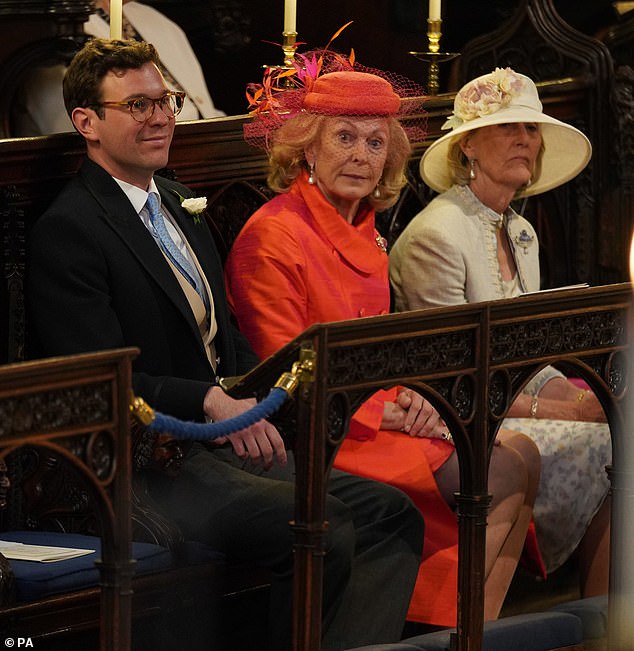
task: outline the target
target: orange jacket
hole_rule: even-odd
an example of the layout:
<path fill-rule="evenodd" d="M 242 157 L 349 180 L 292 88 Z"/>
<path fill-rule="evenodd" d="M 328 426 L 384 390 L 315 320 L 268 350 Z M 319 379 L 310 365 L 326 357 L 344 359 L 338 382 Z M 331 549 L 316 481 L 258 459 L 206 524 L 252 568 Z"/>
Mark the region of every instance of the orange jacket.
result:
<path fill-rule="evenodd" d="M 374 210 L 363 206 L 352 226 L 341 217 L 316 186 L 308 185 L 305 174 L 286 192 L 269 201 L 252 216 L 236 239 L 226 264 L 225 275 L 229 300 L 241 330 L 261 358 L 267 357 L 312 324 L 383 314 L 389 312 L 388 260 L 375 227 Z M 438 491 L 433 473 L 453 451 L 452 445 L 437 439 L 412 438 L 403 433 L 380 430 L 384 401 L 394 399 L 394 389 L 389 392 L 378 392 L 362 405 L 353 417 L 348 437 L 343 443 L 335 460 L 335 467 L 398 486 L 411 496 L 423 513 L 426 523 L 425 544 L 421 568 L 408 619 L 446 626 L 456 625 L 456 600 L 458 545 L 456 517 Z"/>

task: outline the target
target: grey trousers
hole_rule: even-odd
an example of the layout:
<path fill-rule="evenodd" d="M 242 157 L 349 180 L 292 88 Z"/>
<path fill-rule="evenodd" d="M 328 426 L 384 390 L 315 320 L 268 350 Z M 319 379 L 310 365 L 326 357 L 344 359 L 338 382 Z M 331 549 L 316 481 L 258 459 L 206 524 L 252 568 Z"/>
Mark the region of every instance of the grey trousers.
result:
<path fill-rule="evenodd" d="M 405 494 L 391 486 L 335 470 L 331 475 L 326 506 L 329 524 L 327 537 L 324 572 L 322 651 L 340 651 L 367 644 L 399 641 L 418 570 L 422 551 L 424 526 L 421 514 Z M 227 555 L 229 560 L 251 563 L 269 569 L 272 576 L 268 648 L 272 651 L 285 651 L 291 648 L 292 560 L 293 537 L 288 523 L 294 516 L 294 462 L 291 454 L 287 466 L 265 471 L 238 460 L 228 445 L 211 451 L 199 444 L 193 444 L 177 479 L 155 478 L 152 484 L 152 495 L 182 529 L 187 538 L 204 542 Z"/>

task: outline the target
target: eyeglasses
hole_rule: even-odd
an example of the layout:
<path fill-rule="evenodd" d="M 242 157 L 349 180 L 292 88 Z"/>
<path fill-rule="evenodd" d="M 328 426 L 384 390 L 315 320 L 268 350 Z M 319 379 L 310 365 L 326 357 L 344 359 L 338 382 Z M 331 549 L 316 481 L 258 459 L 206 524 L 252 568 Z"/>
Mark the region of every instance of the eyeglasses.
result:
<path fill-rule="evenodd" d="M 168 118 L 172 118 L 178 115 L 182 110 L 185 96 L 185 92 L 168 91 L 159 98 L 155 99 L 144 97 L 138 97 L 123 101 L 105 101 L 96 106 L 103 107 L 127 107 L 134 120 L 141 123 L 145 122 L 153 116 L 157 103 L 163 112 Z"/>

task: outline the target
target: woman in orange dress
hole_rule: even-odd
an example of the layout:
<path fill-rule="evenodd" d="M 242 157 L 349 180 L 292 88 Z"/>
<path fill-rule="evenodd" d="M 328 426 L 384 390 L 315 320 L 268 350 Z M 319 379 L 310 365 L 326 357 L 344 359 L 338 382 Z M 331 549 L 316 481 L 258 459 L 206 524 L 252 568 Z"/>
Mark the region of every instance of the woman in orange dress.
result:
<path fill-rule="evenodd" d="M 421 107 L 420 89 L 407 80 L 344 62 L 335 57 L 328 71 L 318 65 L 311 79 L 309 66 L 295 90 L 271 91 L 270 78 L 258 95 L 260 107 L 247 131 L 247 140 L 266 143 L 270 158 L 269 186 L 279 193 L 252 216 L 236 239 L 226 264 L 226 281 L 229 298 L 241 330 L 263 359 L 314 323 L 385 314 L 389 311 L 388 261 L 385 244 L 375 228 L 375 210 L 384 210 L 395 203 L 404 184 L 404 171 L 410 152 L 410 142 L 398 118 Z M 410 388 L 398 387 L 372 395 L 356 412 L 334 463 L 337 468 L 393 484 L 408 493 L 422 511 L 426 522 L 425 546 L 418 580 L 407 619 L 442 626 L 456 625 L 458 537 L 454 495 L 459 486 L 457 455 L 447 427 L 431 404 Z M 512 431 L 501 432 L 492 455 L 489 489 L 493 497 L 488 519 L 485 589 L 485 617 L 490 620 L 498 615 L 525 540 L 539 476 L 539 454 L 529 438 Z M 409 134 L 421 138 L 421 129 Z"/>

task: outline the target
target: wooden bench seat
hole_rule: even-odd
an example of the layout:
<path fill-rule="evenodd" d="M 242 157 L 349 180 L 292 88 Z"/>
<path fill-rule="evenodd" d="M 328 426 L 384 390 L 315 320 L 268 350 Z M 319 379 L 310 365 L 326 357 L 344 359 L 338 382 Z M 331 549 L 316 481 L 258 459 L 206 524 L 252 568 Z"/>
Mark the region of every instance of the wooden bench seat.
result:
<path fill-rule="evenodd" d="M 98 562 L 100 557 L 101 541 L 98 537 L 52 532 L 21 531 L 0 533 L 1 540 L 13 540 L 29 544 L 95 549 L 95 553 L 75 559 L 53 563 L 36 563 L 28 561 L 9 561 L 15 580 L 15 603 L 0 608 L 0 634 L 12 638 L 31 638 L 36 648 L 60 649 L 79 648 L 91 640 L 90 648 L 98 649 L 101 615 L 101 594 Z M 174 647 L 161 640 L 161 636 L 152 634 L 152 647 L 146 639 L 150 630 L 162 629 L 165 638 L 167 621 L 171 630 L 180 630 L 183 642 L 187 635 L 196 635 L 199 641 L 196 645 L 188 644 L 187 648 L 205 649 L 214 642 L 213 636 L 219 634 L 218 626 L 211 627 L 218 604 L 218 588 L 222 574 L 222 557 L 218 556 L 218 563 L 202 562 L 186 566 L 176 560 L 168 549 L 149 543 L 132 543 L 133 568 L 132 629 L 133 648 L 162 649 L 168 651 Z M 196 621 L 202 616 L 203 622 Z"/>
<path fill-rule="evenodd" d="M 628 276 L 626 237 L 634 223 L 632 192 L 632 144 L 627 63 L 632 41 L 631 25 L 611 38 L 615 52 L 619 52 L 621 86 L 614 85 L 607 47 L 574 34 L 554 18 L 551 0 L 525 0 L 513 24 L 466 49 L 461 58 L 461 80 L 489 70 L 494 66 L 527 62 L 522 70 L 537 79 L 547 112 L 581 127 L 592 140 L 595 152 L 591 168 L 572 184 L 530 201 L 525 212 L 539 233 L 543 263 L 543 286 L 548 287 L 585 281 L 593 285 L 624 281 Z M 0 288 L 0 365 L 24 360 L 26 327 L 23 297 L 25 255 L 30 227 L 77 169 L 84 152 L 81 138 L 75 133 L 42 138 L 0 140 L 0 222 L 3 279 Z M 244 220 L 269 196 L 265 186 L 266 156 L 243 142 L 242 129 L 246 116 L 177 124 L 168 172 L 209 199 L 209 219 L 222 251 L 226 252 Z M 94 518 L 94 505 L 85 499 L 85 493 L 71 488 L 54 457 L 48 452 L 11 466 L 14 488 L 25 480 L 26 496 L 10 500 L 3 518 L 2 529 L 41 528 L 99 534 Z M 266 597 L 266 578 L 252 568 L 209 565 L 204 574 L 200 566 L 182 566 L 161 573 L 167 581 L 162 586 L 158 574 L 135 577 L 131 611 L 148 621 L 161 612 L 160 598 L 167 585 L 187 593 L 189 585 L 215 583 L 229 605 L 223 613 L 238 628 L 242 622 L 240 595 L 259 600 Z M 155 466 L 156 437 L 140 430 L 133 434 L 131 491 L 134 538 L 176 550 L 184 544 L 182 534 L 164 519 L 148 498 L 143 474 Z M 66 595 L 36 604 L 0 606 L 0 621 L 26 619 L 29 611 L 39 618 L 42 638 L 54 635 L 69 644 L 71 628 L 96 630 L 104 592 L 94 586 L 83 597 Z M 413 151 L 408 188 L 395 210 L 379 217 L 379 226 L 390 243 L 432 195 L 417 176 L 417 162 L 427 143 Z M 427 103 L 429 142 L 438 136 L 453 103 L 453 95 L 432 96 Z M 15 27 L 9 19 L 0 24 L 6 37 L 4 52 L 15 64 L 26 50 L 36 51 L 21 32 L 17 51 L 6 51 Z M 46 39 L 57 38 L 42 4 L 38 25 L 46 28 Z M 59 619 L 65 597 L 75 604 Z M 173 460 L 169 456 L 162 459 L 164 472 Z M 246 646 L 231 651 L 260 651 Z M 58 630 L 61 621 L 69 630 Z M 25 479 L 24 469 L 34 472 Z M 111 632 L 101 640 L 111 641 Z"/>

